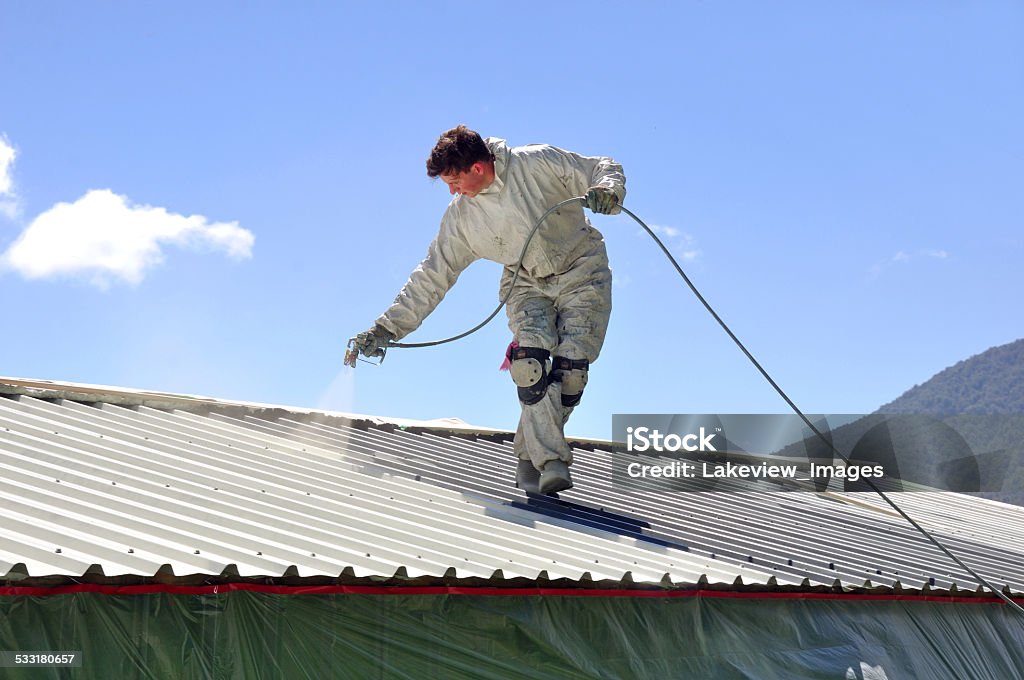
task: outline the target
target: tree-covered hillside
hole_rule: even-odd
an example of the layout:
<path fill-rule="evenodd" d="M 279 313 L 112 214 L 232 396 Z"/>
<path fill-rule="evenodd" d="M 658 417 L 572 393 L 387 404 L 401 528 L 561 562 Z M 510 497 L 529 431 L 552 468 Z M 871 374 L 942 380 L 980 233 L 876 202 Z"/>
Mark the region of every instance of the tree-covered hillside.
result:
<path fill-rule="evenodd" d="M 893 401 L 881 407 L 877 413 L 895 414 L 920 413 L 939 414 L 962 413 L 983 414 L 1024 414 L 1024 338 L 1008 344 L 992 348 L 943 370 L 923 384 L 915 386 Z"/>
<path fill-rule="evenodd" d="M 915 386 L 874 413 L 831 431 L 833 445 L 844 455 L 883 464 L 887 472 L 900 480 L 914 482 L 941 489 L 975 493 L 992 499 L 1024 505 L 1024 338 L 1008 344 L 992 348 L 943 370 L 924 383 Z M 808 451 L 822 452 L 822 445 L 814 437 L 779 452 L 784 455 L 803 455 Z"/>

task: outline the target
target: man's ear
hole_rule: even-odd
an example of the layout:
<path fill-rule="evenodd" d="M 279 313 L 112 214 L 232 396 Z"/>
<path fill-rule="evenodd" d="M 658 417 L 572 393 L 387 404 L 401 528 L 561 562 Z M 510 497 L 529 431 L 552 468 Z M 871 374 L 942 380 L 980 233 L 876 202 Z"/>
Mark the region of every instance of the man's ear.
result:
<path fill-rule="evenodd" d="M 477 161 L 470 167 L 470 171 L 478 175 L 485 174 L 485 170 L 486 170 L 484 165 L 482 161 Z"/>

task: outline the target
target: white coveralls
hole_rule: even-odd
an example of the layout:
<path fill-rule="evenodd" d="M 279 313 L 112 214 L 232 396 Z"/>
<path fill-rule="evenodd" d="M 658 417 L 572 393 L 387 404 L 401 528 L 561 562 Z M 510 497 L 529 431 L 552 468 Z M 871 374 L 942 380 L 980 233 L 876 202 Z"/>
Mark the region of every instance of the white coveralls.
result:
<path fill-rule="evenodd" d="M 621 204 L 625 196 L 625 178 L 620 165 L 607 157 L 587 157 L 544 144 L 510 148 L 503 139 L 489 138 L 484 140 L 495 155 L 495 180 L 472 199 L 458 194 L 451 202 L 423 262 L 415 269 L 389 309 L 375 321 L 399 339 L 414 331 L 436 307 L 464 269 L 479 258 L 504 264 L 499 300 L 508 289 L 526 239 L 539 218 L 553 205 L 571 197 L 584 195 L 592 185 L 611 188 Z M 582 204 L 569 203 L 547 217 L 532 239 L 507 306 L 509 326 L 519 346 L 546 349 L 554 356 L 595 361 L 603 344 L 611 308 L 611 276 L 603 237 L 584 216 Z M 564 439 L 563 426 L 573 408 L 562 405 L 562 384 L 585 385 L 586 370 L 569 380 L 551 383 L 544 397 L 534 404 L 524 404 L 514 442 L 515 454 L 540 469 L 550 460 L 560 459 L 571 465 L 571 450 Z"/>

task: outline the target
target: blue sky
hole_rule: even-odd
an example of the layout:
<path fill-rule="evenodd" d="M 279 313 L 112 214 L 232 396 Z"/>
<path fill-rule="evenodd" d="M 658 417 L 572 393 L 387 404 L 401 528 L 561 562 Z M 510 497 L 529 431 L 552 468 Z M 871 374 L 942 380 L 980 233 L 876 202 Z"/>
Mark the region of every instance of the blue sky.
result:
<path fill-rule="evenodd" d="M 1024 287 L 1024 6 L 1017 2 L 851 2 L 431 3 L 224 2 L 142 3 L 0 2 L 0 289 L 3 347 L 0 375 L 93 383 L 410 418 L 459 417 L 473 424 L 513 429 L 519 413 L 514 389 L 498 366 L 509 337 L 503 314 L 482 332 L 435 349 L 392 350 L 382 367 L 342 368 L 344 344 L 386 308 L 432 240 L 449 197 L 444 184 L 425 177 L 424 161 L 439 133 L 459 122 L 517 145 L 542 141 L 590 155 L 611 155 L 626 167 L 629 208 L 659 229 L 698 287 L 793 399 L 807 412 L 867 413 L 960 359 L 1024 336 L 1019 299 Z M 613 413 L 782 413 L 788 409 L 688 292 L 655 245 L 625 215 L 593 219 L 606 238 L 615 279 L 612 326 L 569 434 L 607 438 Z M 498 265 L 475 263 L 411 342 L 451 335 L 477 323 L 496 305 Z"/>

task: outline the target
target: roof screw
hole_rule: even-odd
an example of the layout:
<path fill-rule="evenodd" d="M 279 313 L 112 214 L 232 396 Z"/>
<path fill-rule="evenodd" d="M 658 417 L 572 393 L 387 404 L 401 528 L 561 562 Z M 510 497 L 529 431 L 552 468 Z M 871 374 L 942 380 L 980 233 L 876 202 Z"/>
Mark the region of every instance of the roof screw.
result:
<path fill-rule="evenodd" d="M 198 555 L 200 554 L 200 550 L 196 549 L 194 552 L 194 554 Z"/>
<path fill-rule="evenodd" d="M 829 565 L 829 569 L 834 570 L 835 570 L 836 567 L 835 567 L 834 563 L 830 562 Z"/>
<path fill-rule="evenodd" d="M 316 557 L 316 553 L 314 551 L 312 554 L 311 552 L 311 557 Z"/>
<path fill-rule="evenodd" d="M 129 548 L 127 552 L 130 554 L 134 554 L 134 550 L 133 548 Z"/>
<path fill-rule="evenodd" d="M 257 556 L 261 556 L 263 555 L 262 551 L 257 551 Z"/>
<path fill-rule="evenodd" d="M 62 549 L 60 548 L 56 548 L 55 552 L 58 554 L 60 554 L 62 553 Z"/>

